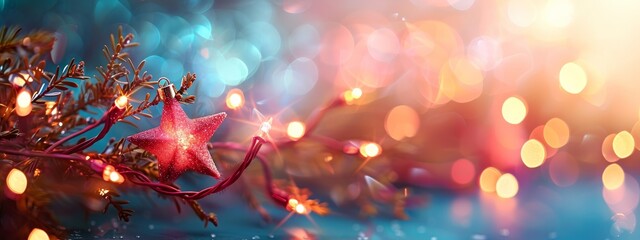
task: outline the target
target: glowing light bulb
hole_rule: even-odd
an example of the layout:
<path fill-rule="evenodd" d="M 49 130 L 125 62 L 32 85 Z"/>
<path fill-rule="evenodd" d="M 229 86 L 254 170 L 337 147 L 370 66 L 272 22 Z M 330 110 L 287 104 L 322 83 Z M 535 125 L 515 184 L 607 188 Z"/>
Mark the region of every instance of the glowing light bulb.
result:
<path fill-rule="evenodd" d="M 296 213 L 301 214 L 305 214 L 307 212 L 306 208 L 303 204 L 299 204 L 297 205 L 296 205 L 295 209 Z"/>
<path fill-rule="evenodd" d="M 512 198 L 518 193 L 519 189 L 519 187 L 517 179 L 511 174 L 510 173 L 506 173 L 501 176 L 498 179 L 496 183 L 496 192 L 499 197 L 504 198 Z"/>
<path fill-rule="evenodd" d="M 286 208 L 289 211 L 295 211 L 298 205 L 299 205 L 299 201 L 296 199 L 292 198 L 288 200 Z"/>
<path fill-rule="evenodd" d="M 111 174 L 109 176 L 109 180 L 113 182 L 115 182 L 119 180 L 120 178 L 119 174 L 118 173 L 114 171 L 115 172 L 111 172 Z"/>
<path fill-rule="evenodd" d="M 376 143 L 369 142 L 361 145 L 359 150 L 361 155 L 364 157 L 375 157 L 381 154 L 381 150 L 382 150 L 380 145 Z"/>
<path fill-rule="evenodd" d="M 602 178 L 603 184 L 606 189 L 613 190 L 620 188 L 623 184 L 625 180 L 625 175 L 624 171 L 621 166 L 615 163 L 608 165 L 605 169 L 602 174 Z"/>
<path fill-rule="evenodd" d="M 622 131 L 618 133 L 614 136 L 613 143 L 613 150 L 616 156 L 622 159 L 628 157 L 632 154 L 635 147 L 635 142 L 633 136 L 627 131 Z"/>
<path fill-rule="evenodd" d="M 305 125 L 305 124 L 299 121 L 292 121 L 294 122 L 290 122 L 287 127 L 287 135 L 293 140 L 297 140 L 304 136 L 306 130 Z"/>
<path fill-rule="evenodd" d="M 24 89 L 17 95 L 16 100 L 16 106 L 15 110 L 17 115 L 20 116 L 28 116 L 32 109 L 31 100 L 31 94 L 28 90 Z"/>
<path fill-rule="evenodd" d="M 13 84 L 19 87 L 23 87 L 27 82 L 32 82 L 33 80 L 33 78 L 27 73 L 23 72 L 12 76 L 12 80 L 11 80 Z"/>
<path fill-rule="evenodd" d="M 233 109 L 237 109 L 241 108 L 244 104 L 245 100 L 242 90 L 238 89 L 231 89 L 228 93 L 226 97 L 226 104 L 228 108 Z"/>
<path fill-rule="evenodd" d="M 260 127 L 260 131 L 265 134 L 268 134 L 272 127 L 271 122 L 268 121 L 266 122 L 261 123 Z"/>
<path fill-rule="evenodd" d="M 355 154 L 359 152 L 359 148 L 352 143 L 351 142 L 347 142 L 343 147 L 343 152 L 347 154 Z"/>
<path fill-rule="evenodd" d="M 307 211 L 306 207 L 302 204 L 301 205 L 297 199 L 295 199 L 292 198 L 288 200 L 287 206 L 287 210 L 292 211 L 294 211 L 299 214 L 306 214 L 307 212 Z"/>
<path fill-rule="evenodd" d="M 268 141 L 272 140 L 271 139 L 269 133 L 272 127 L 273 118 L 271 117 L 265 117 L 261 112 L 256 109 L 253 109 L 253 113 L 256 115 L 258 122 L 260 122 L 258 131 L 257 131 L 256 135 Z"/>
<path fill-rule="evenodd" d="M 26 82 L 20 77 L 14 77 L 12 83 L 17 86 L 19 87 L 23 87 L 24 86 Z"/>
<path fill-rule="evenodd" d="M 23 172 L 18 169 L 14 168 L 8 174 L 6 178 L 6 183 L 8 188 L 12 193 L 17 194 L 22 194 L 25 192 L 27 185 L 27 180 L 26 176 Z"/>
<path fill-rule="evenodd" d="M 506 122 L 513 124 L 518 124 L 523 121 L 527 114 L 527 108 L 524 102 L 520 98 L 516 97 L 510 97 L 505 100 L 502 106 L 502 115 Z"/>
<path fill-rule="evenodd" d="M 498 179 L 501 175 L 501 172 L 497 169 L 493 167 L 489 167 L 482 171 L 482 172 L 479 178 L 479 185 L 482 191 L 487 192 L 495 192 L 496 190 L 496 183 Z"/>
<path fill-rule="evenodd" d="M 290 209 L 294 209 L 299 203 L 300 202 L 296 199 L 291 198 L 291 199 L 288 200 L 288 206 L 292 208 Z"/>
<path fill-rule="evenodd" d="M 115 106 L 119 109 L 124 109 L 128 104 L 128 99 L 127 97 L 123 95 L 124 96 L 119 96 L 114 102 Z"/>
<path fill-rule="evenodd" d="M 50 239 L 47 233 L 43 230 L 38 228 L 34 228 L 30 233 L 28 237 L 28 240 L 48 240 Z"/>
<path fill-rule="evenodd" d="M 110 179 L 111 173 L 115 171 L 115 168 L 111 165 L 106 165 L 103 171 L 103 180 L 106 181 L 110 181 Z"/>
<path fill-rule="evenodd" d="M 111 172 L 109 176 L 109 180 L 112 182 L 117 183 L 119 184 L 124 182 L 124 177 L 116 171 L 112 172 Z"/>
<path fill-rule="evenodd" d="M 529 168 L 534 168 L 538 167 L 542 165 L 546 157 L 546 152 L 544 146 L 538 140 L 534 139 L 530 139 L 524 143 L 521 149 L 521 158 L 524 164 Z"/>

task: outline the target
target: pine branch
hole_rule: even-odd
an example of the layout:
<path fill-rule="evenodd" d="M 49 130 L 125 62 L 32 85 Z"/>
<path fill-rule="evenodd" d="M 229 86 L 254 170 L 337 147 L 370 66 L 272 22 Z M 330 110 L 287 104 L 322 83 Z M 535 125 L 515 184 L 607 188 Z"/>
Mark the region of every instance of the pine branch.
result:
<path fill-rule="evenodd" d="M 190 104 L 191 103 L 195 102 L 195 96 L 191 95 L 192 96 L 184 96 L 186 93 L 187 89 L 191 87 L 193 83 L 196 79 L 196 75 L 191 73 L 187 73 L 182 79 L 181 82 L 181 86 L 176 93 L 176 99 L 181 102 Z"/>
<path fill-rule="evenodd" d="M 244 177 L 242 182 L 243 190 L 243 194 L 246 200 L 249 204 L 249 206 L 259 213 L 263 220 L 267 222 L 271 222 L 272 220 L 271 216 L 269 214 L 266 210 L 258 200 L 255 195 L 251 190 L 248 183 Z"/>
<path fill-rule="evenodd" d="M 217 227 L 218 225 L 218 220 L 216 214 L 212 212 L 206 213 L 199 203 L 195 200 L 185 200 L 190 206 L 196 214 L 204 223 L 204 227 L 206 228 L 210 222 L 211 223 Z"/>
<path fill-rule="evenodd" d="M 37 91 L 33 93 L 32 102 L 35 103 L 44 96 L 51 97 L 60 95 L 63 92 L 50 93 L 54 89 L 62 91 L 66 91 L 70 88 L 77 88 L 78 86 L 75 82 L 69 81 L 64 81 L 68 78 L 73 78 L 85 80 L 90 78 L 84 75 L 84 62 L 82 61 L 76 65 L 73 58 L 63 71 L 64 72 L 61 76 L 59 65 L 54 72 L 51 77 L 47 74 L 41 73 L 49 82 L 46 88 L 41 92 Z M 37 68 L 40 69 L 44 68 L 44 64 L 40 64 L 43 66 Z"/>
<path fill-rule="evenodd" d="M 0 140 L 5 139 L 11 139 L 20 136 L 19 130 L 15 128 L 13 128 L 13 129 L 5 131 L 0 132 Z"/>
<path fill-rule="evenodd" d="M 111 206 L 112 206 L 117 210 L 119 219 L 124 221 L 127 222 L 129 221 L 130 217 L 134 212 L 133 210 L 124 208 L 123 205 L 125 205 L 129 203 L 128 201 L 122 200 L 117 200 L 113 198 L 121 196 L 117 193 L 113 191 L 102 189 L 100 190 L 103 191 L 98 193 L 105 198 L 108 202 L 105 207 L 102 213 L 106 213 L 110 205 Z"/>

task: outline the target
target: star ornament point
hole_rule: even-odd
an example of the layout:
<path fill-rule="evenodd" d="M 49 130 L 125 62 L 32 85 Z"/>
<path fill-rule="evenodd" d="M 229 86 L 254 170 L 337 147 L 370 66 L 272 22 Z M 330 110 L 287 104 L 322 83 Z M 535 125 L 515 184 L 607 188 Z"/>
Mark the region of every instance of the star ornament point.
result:
<path fill-rule="evenodd" d="M 193 171 L 219 179 L 220 175 L 207 148 L 207 143 L 220 125 L 226 117 L 226 113 L 223 112 L 207 116 L 194 119 L 188 118 L 178 102 L 174 99 L 169 99 L 164 106 L 160 126 L 133 135 L 127 138 L 130 142 L 155 155 L 158 160 L 159 179 L 163 182 L 173 182 L 181 175 L 187 171 Z"/>

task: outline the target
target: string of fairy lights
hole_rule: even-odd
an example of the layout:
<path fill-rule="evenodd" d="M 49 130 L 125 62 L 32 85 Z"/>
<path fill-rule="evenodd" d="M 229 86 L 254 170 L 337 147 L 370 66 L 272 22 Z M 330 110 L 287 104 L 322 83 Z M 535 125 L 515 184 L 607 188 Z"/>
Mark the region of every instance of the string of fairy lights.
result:
<path fill-rule="evenodd" d="M 288 194 L 284 191 L 277 188 L 271 181 L 269 166 L 263 156 L 258 156 L 262 143 L 268 142 L 264 139 L 272 140 L 269 133 L 272 127 L 272 118 L 263 116 L 258 111 L 259 119 L 259 128 L 254 138 L 252 146 L 247 150 L 245 159 L 233 175 L 211 187 L 198 192 L 184 191 L 168 185 L 154 182 L 145 175 L 123 166 L 115 166 L 98 159 L 92 159 L 89 155 L 59 153 L 50 151 L 76 136 L 105 123 L 103 132 L 107 131 L 114 124 L 109 122 L 119 118 L 112 116 L 120 114 L 130 104 L 128 96 L 120 96 L 115 98 L 112 108 L 104 114 L 103 119 L 56 142 L 46 151 L 42 152 L 16 151 L 5 149 L 1 149 L 3 153 L 35 157 L 50 157 L 71 160 L 80 160 L 102 176 L 103 181 L 119 184 L 124 184 L 127 175 L 132 183 L 148 187 L 163 194 L 181 197 L 187 199 L 199 199 L 213 193 L 219 192 L 234 183 L 254 158 L 260 159 L 265 171 L 266 182 L 265 186 L 272 200 L 292 213 L 307 215 L 313 212 L 326 215 L 325 207 L 314 200 L 308 200 L 306 196 L 297 196 Z M 308 131 L 314 128 L 326 112 L 336 107 L 352 104 L 362 97 L 362 91 L 358 88 L 354 88 L 337 97 L 327 107 L 319 109 L 307 122 L 313 125 L 308 129 L 306 123 L 299 121 L 293 121 L 287 124 L 286 131 L 289 141 L 269 142 L 276 146 L 297 141 L 309 135 Z M 365 141 L 359 142 L 348 141 L 348 142 L 335 145 L 328 145 L 347 154 L 359 154 L 367 160 L 380 155 L 382 150 L 380 144 Z M 9 191 L 8 197 L 16 199 L 26 192 L 28 180 L 24 172 L 16 168 L 12 168 L 5 179 L 6 187 Z M 26 89 L 16 96 L 16 112 L 23 112 L 26 117 L 32 110 L 31 97 Z M 226 101 L 227 107 L 231 110 L 238 109 L 244 106 L 245 101 L 243 93 L 240 89 L 234 89 L 229 92 Z M 30 240 L 49 239 L 45 231 L 35 227 L 29 235 Z M 223 142 L 221 143 L 212 143 L 213 148 L 240 150 L 244 148 Z M 101 188 L 96 191 L 101 196 L 107 197 L 109 189 Z M 47 109 L 48 114 L 55 114 L 56 108 Z M 99 133 L 96 139 L 101 138 Z"/>

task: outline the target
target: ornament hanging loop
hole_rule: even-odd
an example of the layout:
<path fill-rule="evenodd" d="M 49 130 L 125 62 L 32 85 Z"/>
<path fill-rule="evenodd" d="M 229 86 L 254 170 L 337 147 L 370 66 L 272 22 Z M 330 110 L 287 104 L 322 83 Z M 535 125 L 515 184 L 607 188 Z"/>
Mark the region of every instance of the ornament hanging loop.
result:
<path fill-rule="evenodd" d="M 158 86 L 159 86 L 158 90 L 158 94 L 161 100 L 166 101 L 167 99 L 171 99 L 175 98 L 176 94 L 176 90 L 174 84 L 171 83 L 170 80 L 165 77 L 161 77 L 158 82 Z"/>

